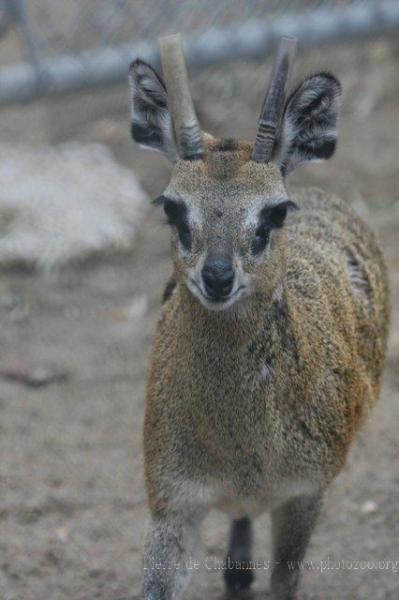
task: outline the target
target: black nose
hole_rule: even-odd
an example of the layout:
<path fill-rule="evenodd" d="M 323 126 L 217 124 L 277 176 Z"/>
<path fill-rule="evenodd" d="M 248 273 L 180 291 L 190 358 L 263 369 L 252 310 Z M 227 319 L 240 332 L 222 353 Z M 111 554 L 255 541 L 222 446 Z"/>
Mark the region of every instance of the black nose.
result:
<path fill-rule="evenodd" d="M 215 256 L 208 256 L 202 270 L 202 276 L 206 292 L 211 298 L 216 300 L 224 298 L 228 296 L 232 290 L 234 279 L 234 273 L 230 257 L 223 255 L 219 255 Z"/>

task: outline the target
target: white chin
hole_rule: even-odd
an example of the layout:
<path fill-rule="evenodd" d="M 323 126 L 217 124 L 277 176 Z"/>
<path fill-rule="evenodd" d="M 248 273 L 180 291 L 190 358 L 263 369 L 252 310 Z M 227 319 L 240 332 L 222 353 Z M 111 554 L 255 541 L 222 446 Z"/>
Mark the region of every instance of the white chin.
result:
<path fill-rule="evenodd" d="M 201 292 L 202 291 L 190 282 L 188 282 L 188 287 L 191 292 L 200 302 L 206 309 L 211 310 L 215 312 L 220 312 L 228 309 L 236 303 L 242 296 L 243 289 L 239 289 L 232 293 L 229 297 L 224 300 L 218 301 L 214 301 L 207 299 L 205 295 Z"/>
<path fill-rule="evenodd" d="M 223 311 L 228 309 L 236 303 L 239 299 L 239 295 L 233 296 L 235 297 L 228 298 L 224 301 L 210 301 L 203 297 L 198 294 L 196 296 L 204 307 L 215 312 Z"/>

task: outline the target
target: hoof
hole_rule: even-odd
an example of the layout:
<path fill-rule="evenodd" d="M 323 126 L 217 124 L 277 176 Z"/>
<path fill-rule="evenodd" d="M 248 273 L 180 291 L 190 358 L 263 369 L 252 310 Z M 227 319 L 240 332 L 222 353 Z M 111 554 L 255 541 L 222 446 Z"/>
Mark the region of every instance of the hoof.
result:
<path fill-rule="evenodd" d="M 224 578 L 227 588 L 231 591 L 235 591 L 244 590 L 248 589 L 251 585 L 254 579 L 254 574 L 252 570 L 247 568 L 243 567 L 244 568 L 233 567 L 235 568 L 229 568 L 224 571 Z"/>

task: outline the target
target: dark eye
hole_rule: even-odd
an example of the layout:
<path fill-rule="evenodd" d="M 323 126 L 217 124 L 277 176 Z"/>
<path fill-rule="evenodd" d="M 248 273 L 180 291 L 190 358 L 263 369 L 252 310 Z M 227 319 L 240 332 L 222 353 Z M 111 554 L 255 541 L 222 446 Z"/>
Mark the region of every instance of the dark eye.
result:
<path fill-rule="evenodd" d="M 270 211 L 269 218 L 274 227 L 281 227 L 283 224 L 287 214 L 287 205 L 285 202 L 273 207 Z"/>
<path fill-rule="evenodd" d="M 269 232 L 267 228 L 263 227 L 258 227 L 255 233 L 255 236 L 253 240 L 251 250 L 253 255 L 257 255 L 261 253 L 265 248 L 268 242 L 269 238 Z"/>
<path fill-rule="evenodd" d="M 165 213 L 167 217 L 168 223 L 172 225 L 175 225 L 185 217 L 186 213 L 186 207 L 184 203 L 167 198 L 163 198 L 163 208 Z"/>
<path fill-rule="evenodd" d="M 286 200 L 274 206 L 266 206 L 261 212 L 259 218 L 259 223 L 252 245 L 252 254 L 256 255 L 262 252 L 265 248 L 268 242 L 271 230 L 275 228 L 281 228 L 287 215 L 287 210 L 293 208 L 297 208 L 294 202 Z"/>
<path fill-rule="evenodd" d="M 178 233 L 179 239 L 182 245 L 185 249 L 190 250 L 191 246 L 192 238 L 187 218 L 187 208 L 184 202 L 170 199 L 165 197 L 163 200 L 163 206 L 168 222 L 171 226 L 175 227 Z"/>
<path fill-rule="evenodd" d="M 191 233 L 189 228 L 187 224 L 182 224 L 178 227 L 177 227 L 179 238 L 181 243 L 186 250 L 190 250 L 191 248 L 191 244 L 192 240 Z"/>
<path fill-rule="evenodd" d="M 277 227 L 277 228 L 282 226 L 285 220 L 287 215 L 287 211 L 293 209 L 298 209 L 297 205 L 292 201 L 286 200 L 274 206 L 266 206 L 261 212 L 260 218 L 263 223 L 268 224 L 269 228 Z"/>

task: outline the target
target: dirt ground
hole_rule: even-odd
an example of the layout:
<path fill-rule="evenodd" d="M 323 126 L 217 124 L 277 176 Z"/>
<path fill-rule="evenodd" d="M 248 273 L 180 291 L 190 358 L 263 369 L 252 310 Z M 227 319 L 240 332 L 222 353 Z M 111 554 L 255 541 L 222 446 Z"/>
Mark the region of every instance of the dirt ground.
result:
<path fill-rule="evenodd" d="M 1 363 L 0 406 L 0 600 L 132 600 L 140 597 L 142 539 L 148 514 L 142 476 L 141 433 L 147 363 L 163 287 L 170 272 L 167 228 L 162 224 L 159 209 L 150 208 L 133 254 L 44 275 L 11 271 L 0 273 Z M 399 211 L 398 172 L 399 108 L 395 99 L 384 99 L 371 108 L 345 114 L 341 127 L 341 139 L 337 156 L 324 165 L 307 166 L 291 179 L 299 184 L 314 184 L 345 196 L 378 232 L 389 266 L 392 288 L 393 322 L 382 398 L 352 448 L 346 468 L 332 485 L 307 557 L 325 561 L 325 571 L 308 569 L 304 574 L 300 600 L 396 600 L 399 596 L 399 453 L 398 444 L 399 400 L 399 252 L 398 245 Z M 54 104 L 29 108 L 32 128 L 18 131 L 20 112 L 13 108 L 0 115 L 0 131 L 22 142 L 71 137 L 85 141 L 99 140 L 108 143 L 121 163 L 132 166 L 152 198 L 160 193 L 170 170 L 161 157 L 141 151 L 130 144 L 121 91 L 109 94 L 100 114 L 87 118 L 94 106 L 87 95 L 84 106 L 73 98 L 62 106 Z M 228 522 L 224 515 L 215 511 L 203 523 L 203 566 L 196 571 L 186 597 L 190 600 L 224 599 L 222 577 L 216 561 L 224 557 Z M 218 121 L 215 111 L 206 115 L 207 123 L 225 134 L 253 130 L 257 115 L 244 112 Z M 42 369 L 61 377 L 47 386 L 35 387 L 6 378 L 6 371 L 29 371 L 39 377 Z M 268 515 L 256 521 L 256 559 L 270 559 Z M 268 598 L 269 572 L 258 570 L 253 599 Z M 48 123 L 48 133 L 31 133 L 36 118 Z M 59 118 L 66 105 L 70 109 L 61 123 Z M 357 561 L 368 561 L 367 567 L 358 568 Z"/>

